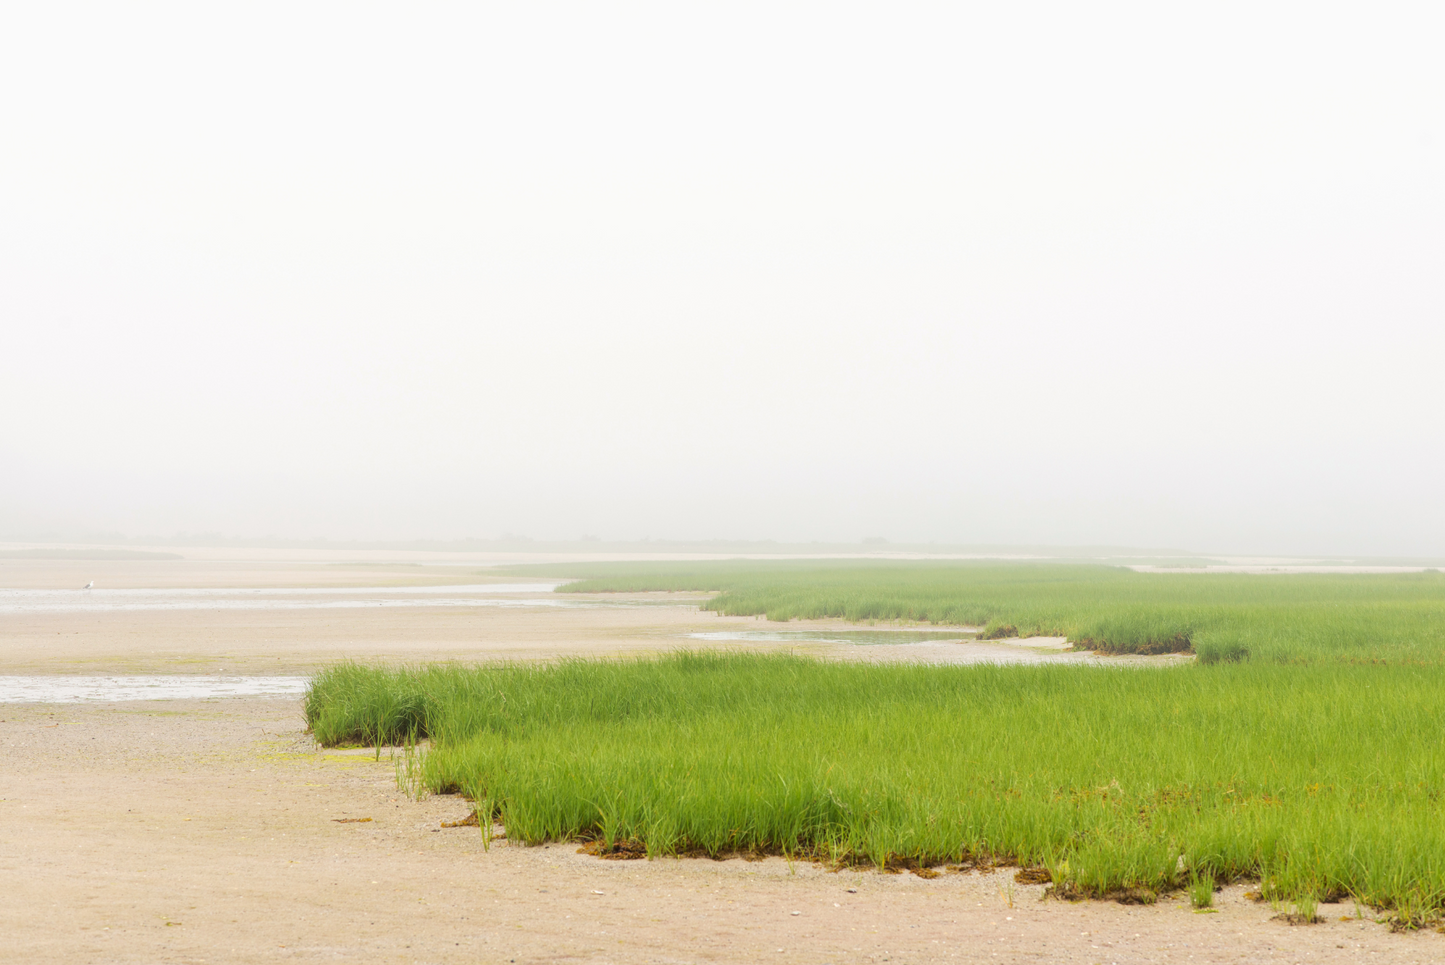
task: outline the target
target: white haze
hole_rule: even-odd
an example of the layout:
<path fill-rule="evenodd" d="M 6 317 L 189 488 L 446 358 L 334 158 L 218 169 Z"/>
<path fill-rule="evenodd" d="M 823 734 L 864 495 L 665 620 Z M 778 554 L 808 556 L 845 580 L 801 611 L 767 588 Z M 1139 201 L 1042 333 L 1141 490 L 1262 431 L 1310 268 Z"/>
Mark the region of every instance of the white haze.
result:
<path fill-rule="evenodd" d="M 1445 322 L 1445 8 L 1433 3 L 442 4 L 294 3 L 7 4 L 0 25 L 0 536 L 101 531 L 378 538 L 532 537 L 858 539 L 1165 545 L 1219 552 L 1445 554 L 1441 412 Z"/>

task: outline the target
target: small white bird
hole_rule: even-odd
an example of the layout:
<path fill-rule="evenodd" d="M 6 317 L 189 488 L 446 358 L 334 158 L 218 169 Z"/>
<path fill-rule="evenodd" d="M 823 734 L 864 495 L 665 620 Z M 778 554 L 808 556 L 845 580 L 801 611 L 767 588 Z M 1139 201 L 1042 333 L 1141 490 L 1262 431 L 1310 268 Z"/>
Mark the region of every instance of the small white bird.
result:
<path fill-rule="evenodd" d="M 86 584 L 82 589 L 88 590 L 94 588 L 94 580 Z"/>

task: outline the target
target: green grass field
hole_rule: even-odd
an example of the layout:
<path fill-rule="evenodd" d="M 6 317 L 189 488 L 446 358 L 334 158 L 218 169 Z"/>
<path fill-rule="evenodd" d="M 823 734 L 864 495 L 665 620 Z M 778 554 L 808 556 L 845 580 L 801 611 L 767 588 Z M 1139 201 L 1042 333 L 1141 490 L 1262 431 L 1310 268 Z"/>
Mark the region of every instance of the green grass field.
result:
<path fill-rule="evenodd" d="M 518 567 L 510 571 L 574 579 L 563 591 L 719 590 L 705 607 L 729 615 L 765 614 L 769 620 L 840 618 L 855 621 L 907 621 L 984 626 L 985 634 L 1063 635 L 1082 648 L 1114 653 L 1195 652 L 1205 662 L 1240 660 L 1295 662 L 1324 660 L 1445 663 L 1445 574 L 1433 572 L 1386 575 L 1269 575 L 1140 573 L 1124 568 L 1085 565 L 856 561 L 723 561 L 706 563 L 576 564 Z"/>
<path fill-rule="evenodd" d="M 432 741 L 411 774 L 432 791 L 461 790 L 523 842 L 588 838 L 658 854 L 764 852 L 883 866 L 1007 862 L 1046 868 L 1064 895 L 1147 895 L 1183 887 L 1202 902 L 1216 881 L 1257 878 L 1265 896 L 1307 908 L 1320 898 L 1349 895 L 1414 924 L 1436 917 L 1445 904 L 1445 578 L 1434 572 L 1393 576 L 1144 574 L 1103 566 L 741 561 L 703 564 L 611 564 L 514 568 L 513 572 L 577 578 L 563 590 L 713 590 L 708 606 L 723 613 L 984 625 L 995 633 L 1064 634 L 1079 645 L 1119 653 L 1191 647 L 1201 659 L 1183 666 L 878 666 L 742 653 L 682 653 L 660 659 L 547 665 L 392 669 L 339 665 L 316 677 L 306 700 L 307 719 L 321 743 Z"/>
<path fill-rule="evenodd" d="M 433 791 L 461 790 L 504 822 L 509 838 L 526 842 L 595 838 L 643 843 L 650 854 L 761 852 L 894 866 L 997 860 L 1047 868 L 1063 892 L 1094 896 L 1164 892 L 1203 879 L 1260 878 L 1265 895 L 1285 900 L 1348 894 L 1417 922 L 1445 904 L 1445 673 L 1438 667 L 1244 664 L 1173 668 L 881 666 L 823 662 L 783 655 L 692 653 L 650 660 L 396 670 L 341 665 L 318 675 L 306 699 L 306 717 L 322 744 L 433 739 L 420 764 L 420 780 Z"/>

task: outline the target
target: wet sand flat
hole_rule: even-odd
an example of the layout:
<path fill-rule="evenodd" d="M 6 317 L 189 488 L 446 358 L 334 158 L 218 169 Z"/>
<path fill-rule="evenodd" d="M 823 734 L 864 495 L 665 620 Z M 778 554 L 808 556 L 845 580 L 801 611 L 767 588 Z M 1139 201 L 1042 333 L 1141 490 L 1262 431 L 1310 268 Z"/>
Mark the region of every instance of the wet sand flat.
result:
<path fill-rule="evenodd" d="M 444 660 L 542 659 L 566 655 L 608 656 L 674 646 L 686 633 L 731 622 L 750 623 L 701 612 L 681 594 L 675 607 L 662 600 L 640 608 L 609 606 L 569 608 L 545 606 L 351 607 L 340 609 L 259 609 L 117 610 L 98 612 L 0 612 L 0 637 L 4 642 L 0 672 L 87 672 L 300 673 L 341 658 L 407 661 Z M 544 596 L 549 603 L 555 594 L 530 594 L 499 600 L 511 605 Z"/>
<path fill-rule="evenodd" d="M 0 587 L 20 589 L 76 590 L 92 582 L 102 589 L 166 588 L 351 587 L 438 585 L 476 582 L 485 567 L 467 564 L 447 565 L 389 560 L 350 559 L 333 561 L 313 554 L 294 559 L 278 551 L 243 553 L 229 550 L 225 558 L 194 558 L 200 551 L 186 548 L 187 558 L 179 560 L 0 559 Z"/>
<path fill-rule="evenodd" d="M 781 626 L 753 617 L 724 616 L 698 608 L 705 595 L 684 593 L 596 594 L 478 591 L 467 597 L 468 586 L 355 589 L 324 594 L 265 592 L 214 594 L 191 590 L 97 597 L 72 590 L 78 600 L 12 592 L 0 601 L 0 673 L 303 675 L 337 659 L 397 662 L 449 660 L 476 662 L 641 655 L 677 649 L 786 650 L 831 659 L 941 663 L 1000 662 L 1095 662 L 1090 655 L 1065 653 L 1061 639 L 986 641 L 935 641 L 859 646 L 811 636 L 847 637 L 859 628 L 837 621 L 796 621 Z M 1107 658 L 1110 664 L 1172 662 L 1172 658 Z"/>
<path fill-rule="evenodd" d="M 544 660 L 566 657 L 612 657 L 646 655 L 682 648 L 797 652 L 829 659 L 939 663 L 1103 663 L 1116 666 L 1179 662 L 1177 656 L 1106 658 L 1064 651 L 1055 638 L 1011 641 L 938 641 L 860 646 L 808 639 L 757 640 L 719 638 L 715 632 L 728 628 L 742 632 L 765 624 L 756 618 L 722 616 L 698 609 L 697 598 L 682 594 L 659 594 L 627 598 L 570 597 L 575 607 L 532 606 L 360 607 L 343 609 L 159 610 L 64 613 L 0 613 L 0 638 L 4 643 L 0 674 L 32 673 L 123 674 L 183 673 L 245 675 L 306 673 L 341 658 L 386 662 Z M 833 621 L 796 621 L 786 626 L 805 632 L 855 629 Z"/>

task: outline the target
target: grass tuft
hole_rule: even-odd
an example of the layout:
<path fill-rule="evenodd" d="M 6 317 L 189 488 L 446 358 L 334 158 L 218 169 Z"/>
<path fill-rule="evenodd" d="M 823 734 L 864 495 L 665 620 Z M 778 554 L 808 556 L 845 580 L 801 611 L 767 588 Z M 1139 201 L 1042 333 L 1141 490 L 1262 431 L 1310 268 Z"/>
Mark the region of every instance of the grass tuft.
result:
<path fill-rule="evenodd" d="M 1198 909 L 1210 908 L 1213 904 L 1215 891 L 1215 881 L 1212 875 L 1197 873 L 1191 875 L 1188 888 L 1189 895 L 1192 906 Z"/>

